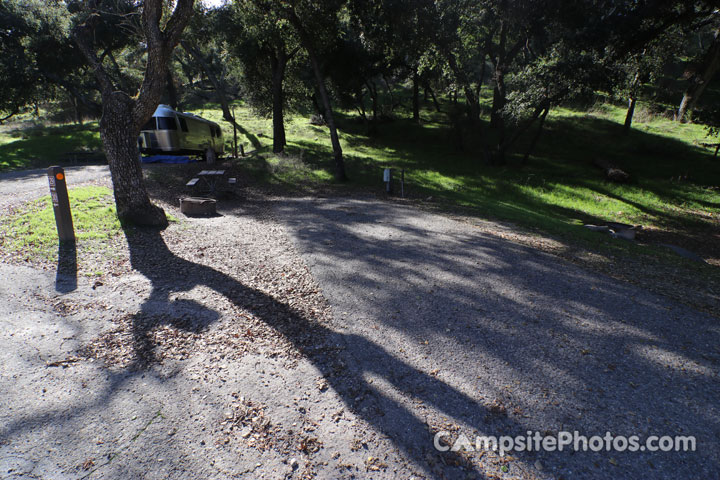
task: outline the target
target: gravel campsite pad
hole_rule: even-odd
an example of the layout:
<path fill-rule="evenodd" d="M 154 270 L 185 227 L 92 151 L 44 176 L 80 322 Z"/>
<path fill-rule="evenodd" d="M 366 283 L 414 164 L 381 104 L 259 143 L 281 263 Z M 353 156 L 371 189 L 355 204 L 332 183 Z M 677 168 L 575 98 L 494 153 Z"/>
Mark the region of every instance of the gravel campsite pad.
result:
<path fill-rule="evenodd" d="M 100 265 L 102 276 L 80 276 L 74 289 L 60 288 L 67 280 L 38 265 L 1 264 L 0 345 L 0 478 L 270 478 L 461 478 L 712 478 L 720 469 L 720 426 L 718 368 L 720 361 L 720 330 L 717 319 L 600 275 L 589 273 L 554 257 L 483 233 L 471 225 L 433 214 L 368 198 L 271 198 L 247 191 L 241 200 L 221 200 L 216 217 L 185 219 L 171 204 L 164 207 L 180 220 L 161 233 L 130 232 L 115 261 Z M 585 435 L 691 435 L 697 438 L 696 452 L 511 452 L 503 456 L 491 451 L 437 452 L 434 435 L 441 431 L 444 445 L 464 435 L 525 435 L 529 430 L 547 436 L 576 430 Z"/>

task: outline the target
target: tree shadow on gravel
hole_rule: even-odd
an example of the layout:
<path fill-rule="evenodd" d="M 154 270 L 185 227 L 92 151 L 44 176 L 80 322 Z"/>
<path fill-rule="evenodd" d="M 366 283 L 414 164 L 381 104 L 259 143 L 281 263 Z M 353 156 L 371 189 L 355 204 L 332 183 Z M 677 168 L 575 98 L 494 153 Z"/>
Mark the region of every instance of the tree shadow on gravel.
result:
<path fill-rule="evenodd" d="M 572 478 L 675 478 L 678 468 L 686 468 L 694 474 L 710 476 L 720 468 L 717 452 L 720 424 L 716 403 L 720 390 L 718 379 L 720 329 L 716 319 L 621 282 L 582 270 L 550 255 L 475 231 L 471 227 L 407 207 L 366 199 L 323 198 L 319 199 L 279 199 L 274 206 L 336 311 L 348 312 L 344 321 L 350 331 L 382 345 L 398 345 L 427 372 L 434 371 L 450 387 L 465 391 L 473 408 L 492 410 L 494 401 L 500 401 L 508 414 L 506 421 L 489 423 L 478 416 L 460 415 L 452 420 L 474 419 L 467 423 L 492 435 L 523 435 L 529 430 L 552 436 L 562 431 L 579 431 L 581 435 L 638 435 L 643 442 L 650 435 L 691 435 L 697 437 L 697 451 L 657 452 L 642 451 L 528 452 L 515 456 L 523 461 L 540 459 L 545 471 L 567 474 Z M 369 364 L 362 355 L 357 360 L 364 365 Z M 440 406 L 440 415 L 449 414 Z"/>
<path fill-rule="evenodd" d="M 169 299 L 169 293 L 188 291 L 199 286 L 205 286 L 223 295 L 237 306 L 251 312 L 291 342 L 320 372 L 349 409 L 390 438 L 392 442 L 432 478 L 464 478 L 471 473 L 477 478 L 486 478 L 463 455 L 449 451 L 441 454 L 433 448 L 433 432 L 429 432 L 429 426 L 408 409 L 376 388 L 368 377 L 380 378 L 398 390 L 443 412 L 453 418 L 468 419 L 469 414 L 496 417 L 499 413 L 490 411 L 462 392 L 404 362 L 380 346 L 361 336 L 336 332 L 262 292 L 244 285 L 231 276 L 209 267 L 180 258 L 169 249 L 159 232 L 137 231 L 127 235 L 132 267 L 152 282 L 152 293 L 144 303 L 140 314 L 135 315 L 132 327 L 137 360 L 129 369 L 144 369 L 153 359 L 154 345 L 150 335 L 151 324 L 141 321 L 147 305 L 153 304 L 152 310 L 158 310 L 164 301 L 169 311 L 176 306 Z M 361 357 L 363 369 L 353 368 Z M 173 325 L 187 329 L 188 325 Z"/>

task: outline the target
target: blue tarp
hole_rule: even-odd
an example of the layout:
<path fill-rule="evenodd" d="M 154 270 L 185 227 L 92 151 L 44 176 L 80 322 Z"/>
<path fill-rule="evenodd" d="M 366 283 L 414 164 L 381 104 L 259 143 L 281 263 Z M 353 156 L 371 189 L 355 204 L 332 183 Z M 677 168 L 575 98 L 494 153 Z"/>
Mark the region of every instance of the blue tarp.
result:
<path fill-rule="evenodd" d="M 142 156 L 142 163 L 155 163 L 178 164 L 183 164 L 197 162 L 195 159 L 191 159 L 187 156 L 163 155 L 156 155 L 152 156 Z"/>

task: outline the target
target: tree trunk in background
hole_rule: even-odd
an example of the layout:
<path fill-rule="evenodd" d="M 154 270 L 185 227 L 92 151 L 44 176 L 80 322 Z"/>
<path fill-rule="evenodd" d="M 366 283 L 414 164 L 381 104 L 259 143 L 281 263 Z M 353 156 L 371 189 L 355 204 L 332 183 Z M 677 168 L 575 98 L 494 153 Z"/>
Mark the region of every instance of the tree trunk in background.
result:
<path fill-rule="evenodd" d="M 693 72 L 689 79 L 689 85 L 685 92 L 677 113 L 676 120 L 680 122 L 684 122 L 686 117 L 695 108 L 700 98 L 720 67 L 720 30 L 715 32 L 715 37 L 709 49 L 704 56 L 701 64 L 697 70 Z"/>
<path fill-rule="evenodd" d="M 282 153 L 286 144 L 286 135 L 284 125 L 284 106 L 283 83 L 287 61 L 287 56 L 282 49 L 276 54 L 271 55 L 272 79 L 273 111 L 273 153 Z"/>
<path fill-rule="evenodd" d="M 507 147 L 505 144 L 506 124 L 503 110 L 506 104 L 506 97 L 507 93 L 506 88 L 504 74 L 501 63 L 496 63 L 494 71 L 494 79 L 495 85 L 493 95 L 493 102 L 491 116 L 491 127 L 497 130 L 498 134 L 498 143 L 496 151 L 492 158 L 492 163 L 496 165 L 503 165 L 506 163 L 505 154 Z"/>
<path fill-rule="evenodd" d="M 685 92 L 680 104 L 675 120 L 679 122 L 685 122 L 685 117 L 687 113 L 689 104 L 692 100 L 693 96 L 692 87 L 685 90 Z"/>
<path fill-rule="evenodd" d="M 505 82 L 505 74 L 509 64 L 514 60 L 525 44 L 524 37 L 520 37 L 512 46 L 508 48 L 507 39 L 510 26 L 506 20 L 502 20 L 500 28 L 498 48 L 495 52 L 489 52 L 490 57 L 493 64 L 493 80 L 495 84 L 493 94 L 493 103 L 491 113 L 491 127 L 496 128 L 502 132 L 505 128 L 505 122 L 503 111 L 507 101 L 507 90 Z M 503 0 L 501 3 L 501 11 L 505 10 L 507 2 Z"/>
<path fill-rule="evenodd" d="M 623 134 L 626 135 L 630 132 L 631 127 L 635 109 L 636 105 L 636 99 L 634 96 L 629 99 L 629 106 L 627 111 L 625 120 L 623 128 Z"/>
<path fill-rule="evenodd" d="M 217 99 L 220 104 L 223 115 L 223 119 L 236 127 L 250 142 L 255 149 L 261 148 L 261 144 L 255 136 L 249 133 L 246 129 L 236 122 L 229 108 L 229 104 L 223 83 L 218 79 L 202 55 L 192 44 L 183 39 L 180 43 L 184 50 L 197 61 L 203 71 L 206 75 L 213 86 Z"/>
<path fill-rule="evenodd" d="M 309 55 L 315 77 L 320 98 L 325 111 L 325 117 L 330 133 L 335 165 L 335 179 L 338 181 L 347 181 L 344 163 L 342 149 L 340 144 L 329 98 L 325 86 L 323 77 L 316 57 L 314 51 L 310 45 L 305 45 Z"/>
<path fill-rule="evenodd" d="M 313 44 L 301 21 L 293 9 L 287 9 L 286 13 L 290 22 L 296 30 L 303 46 L 308 54 L 316 82 L 317 90 L 323 107 L 325 111 L 325 120 L 330 131 L 331 141 L 335 165 L 335 179 L 338 181 L 347 181 L 342 149 L 340 144 L 330 101 L 325 85 L 324 80 Z"/>
<path fill-rule="evenodd" d="M 480 99 L 482 95 L 482 87 L 485 81 L 486 73 L 486 65 L 485 63 L 486 55 L 484 52 L 482 56 L 481 67 L 481 72 L 476 89 L 475 95 L 478 101 L 478 105 L 480 103 Z"/>
<path fill-rule="evenodd" d="M 82 105 L 87 113 L 94 117 L 100 117 L 102 114 L 102 108 L 101 104 L 95 102 L 90 99 L 79 90 L 76 85 L 69 82 L 53 73 L 41 70 L 42 76 L 66 90 L 71 96 L 75 98 L 79 105 Z"/>
<path fill-rule="evenodd" d="M 499 63 L 496 63 L 494 71 L 494 81 L 495 83 L 493 95 L 493 100 L 490 124 L 492 128 L 496 129 L 498 133 L 497 148 L 492 158 L 491 163 L 495 165 L 503 165 L 506 163 L 505 154 L 506 150 L 505 139 L 506 130 L 505 119 L 502 111 L 506 103 L 506 89 L 504 79 L 504 74 Z"/>
<path fill-rule="evenodd" d="M 491 127 L 498 128 L 504 123 L 504 119 L 502 111 L 504 109 L 506 102 L 506 94 L 507 94 L 505 82 L 504 73 L 499 66 L 495 68 L 493 79 L 495 84 L 493 94 L 493 100 L 491 116 Z"/>
<path fill-rule="evenodd" d="M 365 85 L 371 98 L 372 108 L 372 119 L 370 131 L 373 132 L 377 131 L 378 113 L 379 105 L 377 87 L 374 80 L 366 80 Z"/>
<path fill-rule="evenodd" d="M 179 106 L 178 95 L 173 76 L 171 69 L 168 69 L 167 79 L 167 83 L 168 99 L 170 106 L 175 110 L 179 110 Z"/>
<path fill-rule="evenodd" d="M 430 84 L 426 84 L 425 89 L 425 94 L 429 93 L 436 111 L 436 112 L 441 113 L 442 111 L 440 107 L 439 103 L 433 89 L 428 85 Z"/>
<path fill-rule="evenodd" d="M 534 144 L 540 133 L 550 106 L 550 102 L 546 101 L 536 108 L 530 118 L 517 127 L 508 139 L 506 135 L 506 126 L 504 120 L 500 125 L 498 132 L 498 142 L 494 153 L 491 155 L 490 162 L 495 165 L 504 165 L 506 162 L 506 153 L 511 146 L 527 131 L 532 127 L 536 120 L 542 116 L 541 125 L 536 137 L 530 147 L 534 149 Z"/>
<path fill-rule="evenodd" d="M 317 116 L 321 117 L 322 122 L 317 125 L 326 125 L 326 123 L 323 112 L 323 108 L 319 105 L 318 98 L 319 94 L 316 86 L 315 91 L 310 97 L 313 107 L 314 111 Z"/>
<path fill-rule="evenodd" d="M 420 121 L 419 108 L 419 76 L 416 69 L 413 73 L 413 100 L 412 98 L 413 104 L 413 121 L 417 123 L 421 122 Z"/>
<path fill-rule="evenodd" d="M 522 164 L 525 165 L 528 161 L 530 156 L 536 147 L 542 132 L 546 118 L 549 112 L 549 106 L 546 106 L 540 118 L 540 123 L 537 131 L 530 145 L 523 158 Z"/>
<path fill-rule="evenodd" d="M 629 95 L 629 103 L 623 128 L 623 135 L 627 135 L 630 131 L 633 119 L 637 98 L 637 91 L 639 83 L 640 77 L 640 73 L 639 68 L 636 73 L 630 86 Z"/>
<path fill-rule="evenodd" d="M 74 118 L 75 124 L 79 125 L 83 125 L 83 120 L 82 115 L 78 101 L 73 95 L 69 94 L 68 93 L 68 97 L 73 107 Z"/>
<path fill-rule="evenodd" d="M 392 89 L 386 76 L 383 73 L 382 77 L 386 88 L 386 91 L 390 100 L 390 113 L 393 113 L 396 106 L 396 105 Z"/>
<path fill-rule="evenodd" d="M 110 169 L 118 217 L 125 223 L 166 227 L 168 223 L 163 209 L 154 205 L 150 201 L 145 185 L 138 152 L 138 136 L 140 132 L 140 128 L 134 124 L 133 117 L 134 101 L 123 92 L 113 92 L 110 96 L 106 96 L 103 101 L 103 113 L 100 123 L 100 133 Z"/>
<path fill-rule="evenodd" d="M 469 81 L 464 71 L 461 70 L 457 64 L 455 56 L 452 52 L 447 52 L 445 56 L 453 73 L 463 90 L 469 110 L 468 115 L 469 119 L 473 125 L 479 124 L 479 102 L 472 89 Z M 455 95 L 454 102 L 457 103 L 457 90 L 455 90 Z"/>

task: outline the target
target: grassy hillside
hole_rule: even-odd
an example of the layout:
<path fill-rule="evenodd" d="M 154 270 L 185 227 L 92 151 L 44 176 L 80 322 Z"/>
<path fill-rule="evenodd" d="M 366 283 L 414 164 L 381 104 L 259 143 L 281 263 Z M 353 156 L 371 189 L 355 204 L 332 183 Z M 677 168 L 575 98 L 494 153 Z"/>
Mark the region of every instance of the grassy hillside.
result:
<path fill-rule="evenodd" d="M 485 165 L 473 144 L 477 138 L 467 138 L 465 151 L 456 150 L 451 132 L 442 115 L 425 113 L 422 126 L 400 119 L 380 125 L 378 133 L 369 136 L 363 123 L 350 116 L 340 115 L 341 139 L 351 184 L 381 191 L 381 169 L 389 166 L 405 169 L 408 193 L 412 196 L 433 198 L 472 208 L 487 216 L 508 220 L 554 232 L 563 232 L 573 225 L 610 220 L 668 229 L 711 228 L 716 225 L 720 211 L 720 162 L 712 157 L 713 150 L 700 146 L 707 141 L 704 127 L 651 117 L 641 111 L 629 136 L 620 134 L 625 109 L 604 105 L 590 112 L 579 112 L 563 109 L 552 112 L 537 148 L 527 165 L 519 169 L 515 158 L 506 168 Z M 270 121 L 255 118 L 250 111 L 244 109 L 238 113 L 238 121 L 257 135 L 266 148 L 261 156 L 242 161 L 264 180 L 294 187 L 332 185 L 331 148 L 327 128 L 310 125 L 305 117 L 293 117 L 288 122 L 289 156 L 277 156 L 267 153 L 272 142 Z M 609 160 L 632 174 L 633 182 L 624 186 L 606 182 L 601 170 L 591 164 L 597 158 Z M 205 108 L 195 113 L 220 120 L 220 111 Z M 526 146 L 519 144 L 515 155 L 519 157 Z M 232 139 L 231 129 L 225 128 L 226 139 Z"/>
<path fill-rule="evenodd" d="M 486 164 L 479 153 L 479 136 L 465 135 L 463 151 L 457 148 L 458 140 L 449 127 L 446 116 L 426 108 L 421 126 L 410 122 L 405 114 L 380 124 L 375 134 L 368 135 L 367 126 L 354 115 L 340 113 L 338 122 L 350 183 L 338 188 L 359 188 L 382 192 L 381 170 L 386 167 L 404 168 L 408 195 L 417 198 L 433 197 L 433 201 L 470 208 L 481 216 L 511 221 L 547 232 L 573 236 L 595 241 L 600 237 L 580 227 L 582 223 L 597 223 L 609 220 L 641 225 L 663 231 L 690 232 L 712 237 L 716 233 L 720 211 L 720 162 L 712 157 L 713 150 L 700 146 L 707 140 L 703 126 L 677 123 L 649 115 L 640 107 L 630 135 L 624 137 L 620 131 L 625 112 L 623 108 L 605 104 L 585 113 L 561 108 L 552 112 L 538 146 L 528 164 L 520 168 L 517 160 L 525 150 L 525 144 L 517 145 L 507 167 L 493 167 Z M 287 121 L 288 155 L 275 156 L 270 151 L 272 129 L 270 120 L 256 117 L 250 109 L 237 108 L 237 121 L 255 135 L 263 147 L 252 156 L 238 160 L 238 164 L 260 180 L 293 188 L 315 188 L 333 185 L 331 148 L 327 128 L 309 124 L 306 116 L 289 116 Z M 0 137 L 0 170 L 60 163 L 69 151 L 100 149 L 96 123 L 83 126 L 61 126 L 41 128 Z M 602 171 L 591 165 L 598 158 L 614 162 L 632 175 L 633 183 L 622 185 L 605 182 Z M 193 112 L 222 124 L 229 153 L 233 128 L 222 120 L 219 108 L 209 106 Z M 240 134 L 240 141 L 250 150 L 250 142 Z"/>

